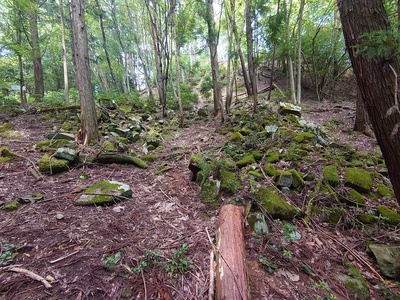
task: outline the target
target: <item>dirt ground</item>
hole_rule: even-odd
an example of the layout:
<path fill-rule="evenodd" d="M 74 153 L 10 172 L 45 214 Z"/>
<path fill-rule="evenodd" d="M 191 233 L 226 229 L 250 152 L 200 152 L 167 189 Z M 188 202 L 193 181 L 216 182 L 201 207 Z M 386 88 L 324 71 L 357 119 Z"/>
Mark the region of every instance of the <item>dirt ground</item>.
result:
<path fill-rule="evenodd" d="M 85 163 L 77 166 L 65 173 L 45 177 L 38 181 L 31 173 L 42 154 L 34 149 L 34 145 L 56 126 L 52 121 L 44 121 L 41 114 L 25 114 L 15 117 L 1 116 L 15 126 L 22 136 L 1 140 L 0 144 L 21 156 L 0 166 L 0 200 L 6 203 L 28 194 L 39 193 L 44 195 L 44 199 L 22 205 L 18 210 L 11 212 L 0 210 L 0 253 L 6 253 L 7 246 L 13 245 L 14 258 L 3 264 L 0 270 L 0 299 L 204 299 L 209 299 L 210 275 L 210 254 L 213 248 L 218 217 L 218 211 L 201 204 L 197 183 L 192 182 L 188 162 L 192 153 L 221 147 L 228 138 L 217 133 L 220 124 L 214 121 L 194 121 L 187 127 L 167 135 L 163 142 L 164 149 L 159 154 L 159 158 L 146 169 L 117 164 L 105 165 Z M 284 245 L 292 254 L 289 258 L 267 246 L 279 243 L 279 229 L 269 237 L 263 239 L 245 228 L 247 263 L 252 299 L 353 299 L 335 277 L 338 271 L 347 273 L 342 263 L 344 256 L 359 268 L 367 279 L 372 299 L 395 299 L 396 281 L 386 281 L 386 290 L 382 290 L 382 284 L 376 273 L 377 268 L 372 259 L 365 254 L 365 236 L 356 229 L 337 228 L 324 224 L 313 223 L 308 227 L 300 220 L 293 221 L 302 238 Z M 374 140 L 351 131 L 355 113 L 354 102 L 326 103 L 305 101 L 304 117 L 319 123 L 336 139 L 350 142 L 360 150 L 377 149 Z M 132 198 L 112 206 L 86 207 L 74 206 L 73 202 L 87 186 L 102 180 L 115 180 L 128 184 L 133 190 Z M 177 261 L 176 266 L 188 266 L 183 273 L 167 271 L 165 265 Z M 261 255 L 273 263 L 269 269 L 259 263 Z M 171 169 L 155 176 L 157 169 L 161 163 Z M 398 230 L 391 233 L 393 237 L 400 237 Z M 41 277 L 28 276 L 27 270 Z M 137 151 L 141 152 L 141 145 L 134 145 Z M 158 253 L 159 258 L 155 259 L 150 254 Z M 275 227 L 271 224 L 272 233 Z"/>

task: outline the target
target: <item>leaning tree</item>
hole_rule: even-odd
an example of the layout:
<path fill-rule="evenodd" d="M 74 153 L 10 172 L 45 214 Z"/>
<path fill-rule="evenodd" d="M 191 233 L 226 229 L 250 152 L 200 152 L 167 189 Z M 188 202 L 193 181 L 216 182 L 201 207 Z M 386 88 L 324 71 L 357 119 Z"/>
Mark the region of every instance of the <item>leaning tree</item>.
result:
<path fill-rule="evenodd" d="M 400 173 L 398 169 L 400 165 L 400 111 L 399 100 L 398 73 L 400 69 L 398 34 L 397 29 L 390 26 L 388 15 L 381 0 L 337 0 L 347 49 L 352 63 L 358 86 L 375 134 L 387 166 L 391 182 L 397 199 L 400 204 Z"/>

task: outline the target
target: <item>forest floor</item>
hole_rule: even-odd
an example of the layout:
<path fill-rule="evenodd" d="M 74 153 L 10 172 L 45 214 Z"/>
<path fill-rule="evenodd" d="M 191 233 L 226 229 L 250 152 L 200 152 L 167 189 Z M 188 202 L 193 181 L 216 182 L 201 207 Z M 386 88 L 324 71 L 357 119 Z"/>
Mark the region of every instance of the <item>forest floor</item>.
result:
<path fill-rule="evenodd" d="M 25 204 L 13 212 L 0 211 L 0 252 L 9 255 L 9 259 L 0 260 L 0 299 L 209 299 L 210 275 L 210 254 L 215 243 L 215 232 L 218 221 L 218 210 L 209 208 L 201 202 L 199 194 L 200 188 L 191 178 L 188 162 L 191 154 L 221 148 L 229 137 L 218 134 L 221 125 L 211 118 L 191 121 L 187 127 L 170 133 L 164 137 L 163 150 L 158 153 L 159 158 L 146 169 L 117 164 L 81 164 L 64 173 L 36 179 L 30 173 L 43 153 L 37 152 L 33 146 L 58 125 L 51 120 L 43 120 L 42 114 L 24 114 L 13 117 L 2 114 L 0 120 L 10 122 L 21 135 L 1 140 L 0 146 L 6 146 L 20 157 L 0 165 L 0 199 L 4 204 L 24 196 L 39 193 L 44 195 L 44 199 Z M 285 246 L 293 255 L 276 255 L 266 251 L 270 237 L 257 237 L 246 226 L 245 235 L 247 262 L 252 299 L 355 299 L 335 277 L 337 271 L 346 273 L 342 261 L 345 256 L 355 264 L 367 280 L 371 299 L 394 299 L 398 289 L 395 281 L 386 280 L 385 289 L 376 274 L 377 266 L 365 252 L 365 237 L 360 231 L 317 223 L 308 228 L 299 218 L 292 222 L 302 238 Z M 374 140 L 351 130 L 355 114 L 355 102 L 347 100 L 322 103 L 305 99 L 303 103 L 303 118 L 319 123 L 333 140 L 349 143 L 361 151 L 379 150 Z M 132 198 L 113 206 L 74 206 L 73 202 L 87 186 L 103 180 L 115 180 L 128 184 L 133 190 Z M 260 256 L 267 258 L 271 264 L 268 269 L 260 263 Z M 171 169 L 157 175 L 157 169 L 161 163 Z M 300 261 L 308 261 L 309 270 L 301 267 Z M 133 145 L 137 151 L 141 152 L 141 145 Z"/>

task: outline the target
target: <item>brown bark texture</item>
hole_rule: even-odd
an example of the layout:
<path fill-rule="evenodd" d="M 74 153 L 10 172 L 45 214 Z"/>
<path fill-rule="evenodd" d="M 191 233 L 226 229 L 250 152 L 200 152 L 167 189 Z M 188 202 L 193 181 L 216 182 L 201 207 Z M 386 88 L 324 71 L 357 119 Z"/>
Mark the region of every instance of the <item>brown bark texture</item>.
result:
<path fill-rule="evenodd" d="M 83 4 L 81 0 L 72 0 L 72 20 L 74 44 L 75 65 L 74 63 L 75 71 L 76 83 L 79 93 L 81 112 L 81 129 L 80 138 L 84 145 L 94 142 L 97 143 L 99 138 L 96 112 L 91 81 L 91 77 L 89 63 L 88 46 Z"/>
<path fill-rule="evenodd" d="M 360 35 L 382 30 L 387 30 L 390 25 L 387 15 L 381 0 L 337 0 L 346 44 L 363 101 L 387 166 L 390 179 L 397 199 L 400 204 L 400 174 L 398 170 L 400 163 L 400 112 L 398 100 L 398 82 L 399 60 L 397 56 L 391 55 L 387 57 L 382 54 L 377 54 L 372 57 L 368 57 L 365 53 L 359 51 L 359 46 L 363 41 Z"/>
<path fill-rule="evenodd" d="M 239 206 L 229 204 L 224 206 L 220 209 L 219 216 L 218 241 L 218 246 L 216 286 L 217 299 L 230 300 L 245 300 L 249 298 L 248 294 L 247 279 L 245 265 L 245 253 L 243 227 L 243 220 L 244 208 Z"/>
<path fill-rule="evenodd" d="M 29 14 L 30 32 L 30 44 L 32 48 L 33 65 L 34 71 L 34 85 L 35 83 L 34 92 L 34 96 L 36 101 L 42 100 L 44 93 L 43 65 L 42 65 L 39 40 L 38 21 L 37 10 L 33 9 Z"/>

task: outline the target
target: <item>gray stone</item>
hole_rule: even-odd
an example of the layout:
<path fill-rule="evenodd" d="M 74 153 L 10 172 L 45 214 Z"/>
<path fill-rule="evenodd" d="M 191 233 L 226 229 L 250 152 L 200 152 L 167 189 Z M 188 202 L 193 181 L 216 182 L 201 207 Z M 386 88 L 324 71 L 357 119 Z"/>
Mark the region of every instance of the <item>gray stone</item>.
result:
<path fill-rule="evenodd" d="M 299 117 L 301 117 L 301 107 L 290 103 L 280 102 L 279 106 L 278 113 L 282 115 L 286 115 L 290 114 L 295 115 Z"/>
<path fill-rule="evenodd" d="M 368 250 L 372 253 L 376 260 L 380 270 L 382 274 L 390 278 L 400 278 L 400 245 L 388 245 L 376 244 L 372 244 L 368 246 Z"/>
<path fill-rule="evenodd" d="M 67 160 L 68 161 L 73 162 L 77 160 L 77 153 L 75 150 L 68 148 L 67 148 L 62 147 L 57 149 L 54 155 L 54 157 L 61 159 Z"/>
<path fill-rule="evenodd" d="M 75 140 L 75 136 L 73 134 L 65 133 L 49 133 L 51 134 L 47 134 L 45 137 L 50 140 L 59 140 L 61 139 L 74 141 Z"/>

